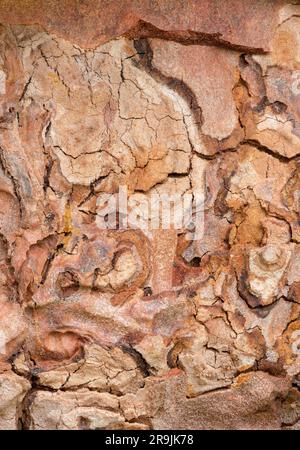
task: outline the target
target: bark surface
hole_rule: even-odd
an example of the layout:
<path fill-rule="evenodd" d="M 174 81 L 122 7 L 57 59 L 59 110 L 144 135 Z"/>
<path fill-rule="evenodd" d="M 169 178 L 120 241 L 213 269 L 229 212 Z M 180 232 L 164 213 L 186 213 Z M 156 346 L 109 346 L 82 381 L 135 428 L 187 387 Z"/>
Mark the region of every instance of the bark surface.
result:
<path fill-rule="evenodd" d="M 300 429 L 300 5 L 298 1 L 268 0 L 165 0 L 113 1 L 1 0 L 0 11 L 0 429 Z M 127 186 L 129 202 L 148 201 L 153 194 L 203 194 L 204 233 L 200 240 L 186 240 L 191 229 L 149 229 L 119 226 L 105 230 L 98 225 L 99 202 L 105 194 L 117 194 L 120 186 Z"/>

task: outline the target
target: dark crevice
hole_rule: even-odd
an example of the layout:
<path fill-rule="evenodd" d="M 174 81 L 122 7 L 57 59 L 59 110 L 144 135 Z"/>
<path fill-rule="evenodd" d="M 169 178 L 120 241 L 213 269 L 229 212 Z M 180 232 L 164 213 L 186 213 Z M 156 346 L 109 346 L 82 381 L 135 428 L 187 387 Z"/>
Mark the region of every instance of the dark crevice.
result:
<path fill-rule="evenodd" d="M 144 358 L 143 355 L 131 346 L 127 344 L 128 345 L 122 345 L 121 348 L 124 352 L 132 356 L 144 377 L 147 377 L 151 375 L 155 369 L 150 366 Z"/>
<path fill-rule="evenodd" d="M 243 141 L 242 140 L 241 145 L 247 144 L 250 145 L 254 147 L 258 150 L 268 154 L 281 162 L 286 164 L 292 162 L 290 161 L 296 160 L 300 158 L 300 153 L 295 155 L 291 157 L 287 157 L 280 154 L 274 150 L 267 147 L 261 144 L 259 141 L 251 139 L 247 139 Z"/>
<path fill-rule="evenodd" d="M 201 127 L 203 121 L 201 109 L 197 102 L 195 94 L 189 86 L 181 80 L 174 77 L 170 77 L 165 75 L 159 70 L 153 66 L 153 51 L 147 39 L 134 40 L 134 46 L 138 53 L 138 58 L 132 58 L 132 62 L 136 67 L 144 70 L 158 82 L 163 84 L 174 91 L 184 99 L 189 106 L 194 119 L 194 123 Z"/>

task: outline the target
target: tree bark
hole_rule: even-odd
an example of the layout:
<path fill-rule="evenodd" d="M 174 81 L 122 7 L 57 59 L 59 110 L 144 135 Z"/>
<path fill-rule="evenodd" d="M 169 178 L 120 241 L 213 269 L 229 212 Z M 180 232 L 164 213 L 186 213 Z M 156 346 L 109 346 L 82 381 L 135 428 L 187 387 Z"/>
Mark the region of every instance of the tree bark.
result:
<path fill-rule="evenodd" d="M 300 429 L 300 222 L 299 213 L 300 185 L 300 5 L 282 0 L 197 0 L 135 1 L 16 0 L 1 2 L 0 9 L 0 357 L 0 429 Z"/>

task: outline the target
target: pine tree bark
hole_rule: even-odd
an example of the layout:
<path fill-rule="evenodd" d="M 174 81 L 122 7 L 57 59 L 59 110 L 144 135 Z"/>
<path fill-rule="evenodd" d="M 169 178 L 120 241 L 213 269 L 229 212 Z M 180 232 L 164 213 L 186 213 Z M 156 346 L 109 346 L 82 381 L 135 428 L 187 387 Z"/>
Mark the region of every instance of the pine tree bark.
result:
<path fill-rule="evenodd" d="M 300 429 L 300 229 L 299 210 L 300 188 L 300 4 L 281 0 L 218 0 L 114 1 L 32 0 L 2 1 L 0 7 L 0 361 L 0 429 Z M 169 196 L 195 200 L 197 193 L 204 201 L 192 210 L 192 224 L 185 222 L 179 226 L 153 227 L 153 210 L 145 212 L 141 205 Z M 102 214 L 111 198 L 120 206 L 120 187 L 124 190 L 130 218 L 123 210 L 114 217 Z M 134 226 L 133 212 L 139 204 L 138 224 Z"/>

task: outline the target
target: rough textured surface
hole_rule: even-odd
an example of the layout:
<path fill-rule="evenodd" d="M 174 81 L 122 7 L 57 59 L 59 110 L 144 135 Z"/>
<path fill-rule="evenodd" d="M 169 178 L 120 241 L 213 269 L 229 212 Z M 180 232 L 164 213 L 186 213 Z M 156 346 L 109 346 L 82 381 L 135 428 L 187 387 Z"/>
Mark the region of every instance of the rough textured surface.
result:
<path fill-rule="evenodd" d="M 3 0 L 0 5 L 0 256 L 0 429 L 300 429 L 300 175 L 300 2 L 251 0 L 177 1 L 15 1 Z M 186 241 L 187 229 L 139 229 L 129 224 L 127 229 L 102 230 L 97 222 L 99 200 L 106 194 L 117 194 L 119 186 L 126 186 L 131 201 L 146 200 L 153 194 L 182 194 L 200 191 L 204 196 L 204 233 L 200 240 Z"/>

